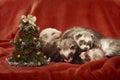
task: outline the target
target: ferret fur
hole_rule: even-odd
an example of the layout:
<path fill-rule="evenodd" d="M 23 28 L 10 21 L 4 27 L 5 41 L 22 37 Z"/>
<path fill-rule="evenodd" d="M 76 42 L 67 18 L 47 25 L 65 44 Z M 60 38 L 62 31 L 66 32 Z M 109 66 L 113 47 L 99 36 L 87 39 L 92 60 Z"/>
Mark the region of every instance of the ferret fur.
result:
<path fill-rule="evenodd" d="M 69 38 L 65 39 L 64 39 L 60 42 L 59 47 L 59 52 L 60 54 L 63 58 L 65 62 L 71 62 L 73 58 L 73 56 L 75 53 L 77 48 L 77 44 L 76 43 L 73 39 Z"/>
<path fill-rule="evenodd" d="M 50 42 L 45 45 L 42 50 L 44 54 L 47 58 L 51 58 L 51 62 L 63 62 L 63 58 L 60 56 L 58 48 L 59 42 L 60 42 L 59 39 L 57 39 L 55 40 Z"/>
<path fill-rule="evenodd" d="M 78 62 L 79 60 L 81 64 L 81 60 L 82 59 L 78 58 L 80 53 L 83 51 L 84 51 L 88 50 L 94 46 L 94 42 L 97 46 L 98 44 L 98 39 L 104 38 L 102 37 L 104 36 L 91 29 L 85 28 L 86 27 L 81 27 L 77 26 L 79 27 L 74 27 L 67 30 L 63 33 L 62 38 L 60 44 L 60 48 L 59 52 L 60 54 L 63 58 L 65 62 L 79 63 Z M 85 44 L 82 49 L 81 45 L 78 43 L 80 43 L 80 39 L 85 42 Z M 71 46 L 74 46 L 74 48 L 71 48 Z"/>
<path fill-rule="evenodd" d="M 39 36 L 42 40 L 43 43 L 44 41 L 44 44 L 42 50 L 45 55 L 47 58 L 51 58 L 51 61 L 58 62 L 62 60 L 60 59 L 62 59 L 60 55 L 57 47 L 58 45 L 61 34 L 61 31 L 58 30 L 54 28 L 47 28 L 43 30 L 42 30 Z"/>
<path fill-rule="evenodd" d="M 61 35 L 61 31 L 58 30 L 53 28 L 48 28 L 44 29 L 41 31 L 39 36 L 46 44 L 49 43 L 54 40 L 59 38 Z"/>
<path fill-rule="evenodd" d="M 79 55 L 82 60 L 84 60 L 84 62 L 94 61 L 99 60 L 105 57 L 105 53 L 101 50 L 103 49 L 97 48 L 93 48 L 87 51 L 83 52 Z"/>
<path fill-rule="evenodd" d="M 98 43 L 99 39 L 103 38 L 104 36 L 101 34 L 89 28 L 81 27 L 82 26 L 78 27 L 74 27 L 67 30 L 66 30 L 62 36 L 62 39 L 70 38 L 74 39 L 81 50 L 88 50 L 92 47 L 94 46 L 98 46 L 99 44 Z M 82 40 L 83 42 L 84 43 L 81 42 Z"/>
<path fill-rule="evenodd" d="M 104 38 L 100 40 L 100 42 L 101 46 L 100 46 L 103 51 L 105 52 L 105 56 L 110 57 L 116 56 L 120 56 L 120 39 L 112 39 L 108 38 Z"/>

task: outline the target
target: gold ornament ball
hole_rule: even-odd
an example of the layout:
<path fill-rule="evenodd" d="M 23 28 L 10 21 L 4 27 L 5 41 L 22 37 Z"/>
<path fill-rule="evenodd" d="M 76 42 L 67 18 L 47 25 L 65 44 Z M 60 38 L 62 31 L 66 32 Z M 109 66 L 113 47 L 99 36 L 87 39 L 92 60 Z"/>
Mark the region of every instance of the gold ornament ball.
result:
<path fill-rule="evenodd" d="M 37 39 L 38 38 L 34 37 L 33 40 L 36 41 Z"/>
<path fill-rule="evenodd" d="M 21 56 L 22 55 L 17 55 L 17 58 L 20 58 Z"/>
<path fill-rule="evenodd" d="M 37 55 L 40 55 L 41 54 L 40 50 L 38 53 L 37 51 Z"/>
<path fill-rule="evenodd" d="M 20 37 L 19 41 L 21 42 L 22 40 Z"/>
<path fill-rule="evenodd" d="M 44 56 L 45 59 L 48 57 Z"/>

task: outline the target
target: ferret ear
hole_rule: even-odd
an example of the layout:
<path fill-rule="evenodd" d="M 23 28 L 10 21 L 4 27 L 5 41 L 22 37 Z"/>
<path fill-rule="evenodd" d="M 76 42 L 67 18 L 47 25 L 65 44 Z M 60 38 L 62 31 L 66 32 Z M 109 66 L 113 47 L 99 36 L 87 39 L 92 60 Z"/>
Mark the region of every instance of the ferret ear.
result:
<path fill-rule="evenodd" d="M 76 47 L 73 43 L 70 47 L 70 49 L 76 49 Z"/>
<path fill-rule="evenodd" d="M 94 38 L 94 34 L 91 34 L 91 37 Z"/>
<path fill-rule="evenodd" d="M 62 34 L 62 32 L 60 31 L 57 32 L 60 34 Z"/>
<path fill-rule="evenodd" d="M 79 33 L 75 35 L 74 34 L 74 39 L 77 40 L 79 39 L 79 37 L 83 36 Z"/>
<path fill-rule="evenodd" d="M 57 49 L 60 51 L 61 50 L 60 46 L 58 44 Z"/>

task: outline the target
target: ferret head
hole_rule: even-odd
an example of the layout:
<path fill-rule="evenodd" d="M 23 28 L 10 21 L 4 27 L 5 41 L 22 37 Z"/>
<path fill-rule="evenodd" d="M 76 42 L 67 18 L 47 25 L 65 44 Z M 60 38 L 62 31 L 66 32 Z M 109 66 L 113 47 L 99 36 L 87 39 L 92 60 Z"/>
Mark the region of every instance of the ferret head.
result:
<path fill-rule="evenodd" d="M 59 38 L 61 34 L 61 31 L 58 30 L 53 28 L 47 28 L 43 30 L 42 30 L 40 34 L 41 39 L 47 43 L 48 43 L 52 41 Z"/>
<path fill-rule="evenodd" d="M 92 61 L 99 60 L 103 58 L 105 56 L 103 51 L 99 48 L 95 48 L 91 49 L 85 52 L 83 52 L 79 55 L 81 59 L 85 61 L 86 62 Z"/>
<path fill-rule="evenodd" d="M 77 48 L 77 44 L 76 43 L 73 39 L 69 38 L 65 39 L 63 39 L 60 43 L 59 48 L 58 46 L 59 52 L 61 56 L 64 60 L 66 62 L 71 62 L 73 59 L 73 57 L 75 53 Z"/>
<path fill-rule="evenodd" d="M 77 43 L 77 44 L 81 50 L 85 51 L 91 49 L 89 48 L 93 47 L 94 41 L 94 35 L 90 33 L 85 32 L 81 31 L 83 32 L 78 32 L 74 35 L 74 39 Z"/>
<path fill-rule="evenodd" d="M 88 62 L 90 61 L 90 57 L 87 52 L 82 52 L 79 56 L 83 61 Z"/>

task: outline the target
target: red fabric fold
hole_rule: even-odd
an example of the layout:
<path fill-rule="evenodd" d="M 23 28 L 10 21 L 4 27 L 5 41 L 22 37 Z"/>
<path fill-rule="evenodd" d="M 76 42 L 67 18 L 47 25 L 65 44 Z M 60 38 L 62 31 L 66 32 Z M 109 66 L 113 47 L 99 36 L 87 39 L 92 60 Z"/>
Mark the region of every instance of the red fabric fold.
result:
<path fill-rule="evenodd" d="M 11 55 L 12 55 L 13 50 L 13 46 L 11 46 L 9 42 L 10 40 L 14 40 L 15 35 L 16 36 L 19 29 L 19 24 L 21 23 L 20 19 L 21 15 L 24 15 L 31 14 L 37 17 L 37 21 L 36 24 L 40 27 L 40 31 L 45 28 L 51 27 L 54 28 L 61 30 L 63 32 L 67 29 L 73 26 L 83 26 L 91 28 L 99 32 L 107 37 L 116 38 L 120 38 L 120 4 L 119 0 L 1 0 L 0 3 L 0 55 L 0 79 L 3 80 L 24 80 L 28 79 L 33 80 L 120 80 L 120 57 L 118 56 L 109 59 L 105 58 L 101 60 L 97 61 L 90 62 L 83 64 L 76 64 L 64 63 L 60 62 L 58 63 L 52 62 L 48 65 L 39 67 L 21 67 L 11 66 L 7 63 L 5 59 Z"/>

